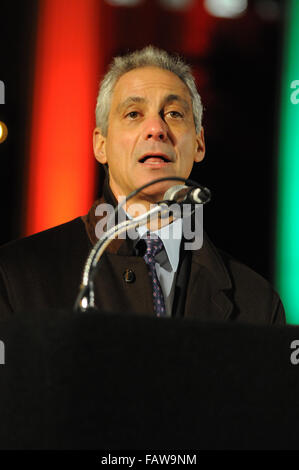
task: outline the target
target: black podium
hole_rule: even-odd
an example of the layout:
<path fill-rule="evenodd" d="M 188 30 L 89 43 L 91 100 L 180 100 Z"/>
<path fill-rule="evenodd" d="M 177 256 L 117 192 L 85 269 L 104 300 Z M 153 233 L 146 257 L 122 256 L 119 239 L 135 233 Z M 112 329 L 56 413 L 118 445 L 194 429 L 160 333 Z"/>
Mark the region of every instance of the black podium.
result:
<path fill-rule="evenodd" d="M 32 314 L 28 312 L 0 324 L 0 339 L 5 347 L 5 363 L 0 366 L 0 449 L 7 449 L 194 449 L 299 449 L 299 365 L 291 363 L 291 343 L 299 337 L 299 327 L 274 327 L 227 324 L 204 324 L 191 319 L 166 319 L 116 314 L 93 313 L 79 314 L 67 312 L 43 312 Z"/>

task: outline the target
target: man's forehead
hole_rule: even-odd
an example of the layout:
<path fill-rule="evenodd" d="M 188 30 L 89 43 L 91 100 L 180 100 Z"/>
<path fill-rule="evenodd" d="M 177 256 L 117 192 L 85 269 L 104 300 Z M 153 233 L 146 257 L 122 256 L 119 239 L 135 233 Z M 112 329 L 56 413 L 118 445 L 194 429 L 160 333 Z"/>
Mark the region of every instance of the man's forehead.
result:
<path fill-rule="evenodd" d="M 117 105 L 126 101 L 137 102 L 145 102 L 151 99 L 153 95 L 167 102 L 174 101 L 184 101 L 190 104 L 191 98 L 189 90 L 183 81 L 175 74 L 167 70 L 156 67 L 144 67 L 132 70 L 122 75 L 116 84 L 112 95 L 112 99 L 115 103 Z"/>
<path fill-rule="evenodd" d="M 192 108 L 192 102 L 189 90 L 183 81 L 173 72 L 155 67 L 144 67 L 132 70 L 122 75 L 116 84 L 112 96 L 111 111 L 121 112 L 125 108 L 133 104 L 150 105 L 157 102 L 160 107 L 168 103 L 174 102 L 179 103 L 183 106 L 186 112 Z"/>

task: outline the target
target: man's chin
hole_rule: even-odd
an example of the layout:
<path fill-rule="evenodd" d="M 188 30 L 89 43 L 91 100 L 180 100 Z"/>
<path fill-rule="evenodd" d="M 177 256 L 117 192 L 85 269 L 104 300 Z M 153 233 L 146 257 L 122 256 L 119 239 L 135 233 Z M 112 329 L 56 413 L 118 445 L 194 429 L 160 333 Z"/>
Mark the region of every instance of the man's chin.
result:
<path fill-rule="evenodd" d="M 135 178 L 132 182 L 136 188 L 162 178 L 168 178 L 180 176 L 176 174 L 175 168 L 172 163 L 168 165 L 171 165 L 158 170 L 149 169 L 139 164 L 138 169 L 134 172 Z M 149 186 L 142 191 L 143 194 L 155 199 L 157 201 L 163 199 L 164 194 L 170 187 L 181 183 L 178 181 L 169 179 L 165 181 L 153 184 Z"/>
<path fill-rule="evenodd" d="M 177 185 L 175 184 L 180 184 L 178 181 L 174 180 L 166 180 L 166 181 L 155 183 L 141 191 L 139 196 L 140 198 L 149 201 L 147 202 L 155 203 L 160 201 L 163 200 L 165 192 L 172 186 Z"/>

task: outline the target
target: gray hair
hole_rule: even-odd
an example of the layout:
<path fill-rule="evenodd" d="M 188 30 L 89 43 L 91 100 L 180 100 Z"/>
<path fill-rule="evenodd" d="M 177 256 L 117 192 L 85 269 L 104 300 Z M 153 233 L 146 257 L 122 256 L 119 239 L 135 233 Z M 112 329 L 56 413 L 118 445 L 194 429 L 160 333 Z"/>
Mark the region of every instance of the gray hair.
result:
<path fill-rule="evenodd" d="M 133 69 L 149 66 L 153 66 L 170 71 L 178 76 L 185 84 L 190 92 L 192 103 L 193 114 L 196 132 L 200 133 L 203 109 L 201 98 L 197 90 L 194 77 L 189 66 L 178 56 L 173 56 L 164 51 L 150 45 L 138 51 L 133 52 L 123 56 L 119 56 L 114 58 L 109 68 L 100 85 L 99 93 L 97 98 L 96 113 L 96 125 L 100 128 L 103 135 L 106 136 L 108 129 L 108 121 L 111 103 L 112 94 L 116 83 L 121 76 Z"/>

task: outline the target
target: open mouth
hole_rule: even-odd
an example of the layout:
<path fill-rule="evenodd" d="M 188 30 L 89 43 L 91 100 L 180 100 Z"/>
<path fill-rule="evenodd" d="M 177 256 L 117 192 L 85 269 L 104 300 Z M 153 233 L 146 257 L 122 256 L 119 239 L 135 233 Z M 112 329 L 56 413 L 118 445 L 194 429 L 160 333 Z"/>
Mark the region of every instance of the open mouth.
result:
<path fill-rule="evenodd" d="M 144 162 L 151 163 L 159 163 L 163 162 L 167 163 L 171 162 L 170 158 L 168 156 L 164 155 L 145 155 L 138 161 L 141 163 L 146 163 Z"/>

